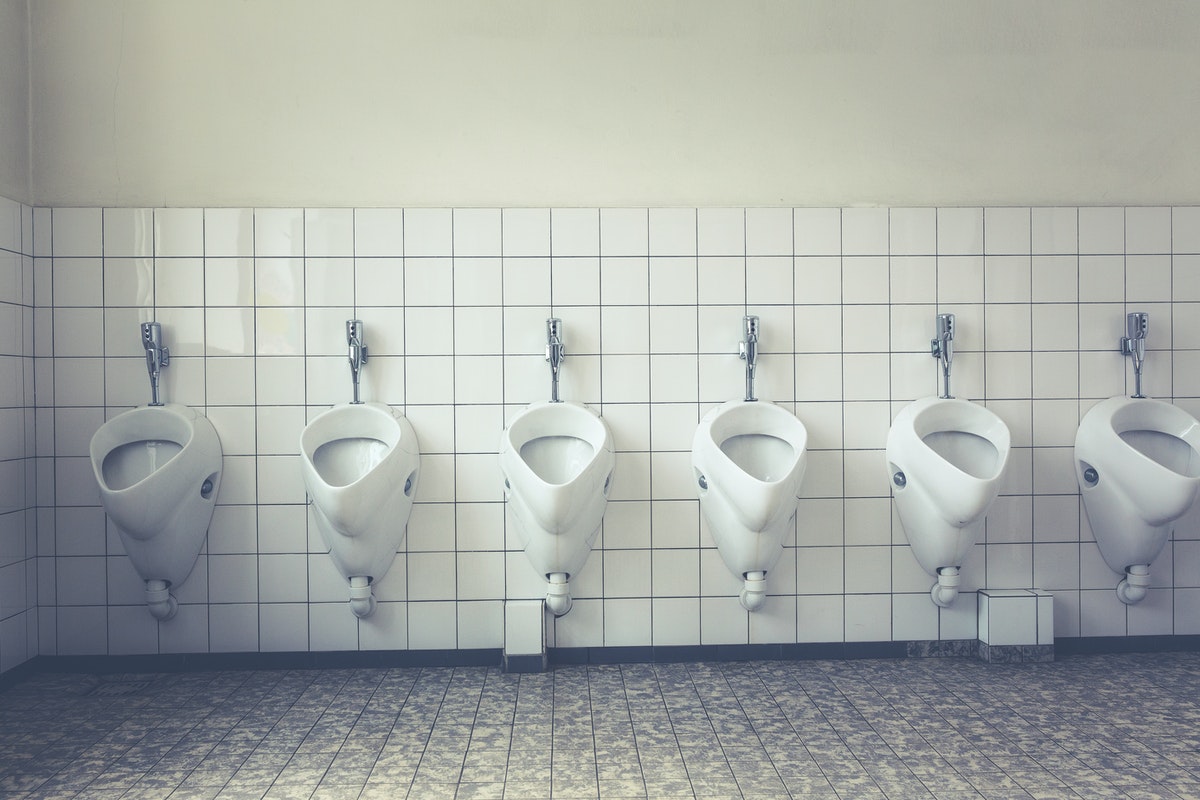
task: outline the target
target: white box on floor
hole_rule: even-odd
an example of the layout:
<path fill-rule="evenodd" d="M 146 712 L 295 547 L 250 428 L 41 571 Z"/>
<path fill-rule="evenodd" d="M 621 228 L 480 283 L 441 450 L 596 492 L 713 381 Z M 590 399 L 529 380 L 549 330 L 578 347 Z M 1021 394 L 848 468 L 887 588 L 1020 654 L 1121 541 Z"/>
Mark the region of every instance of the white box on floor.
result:
<path fill-rule="evenodd" d="M 980 643 L 985 646 L 992 657 L 985 660 L 994 660 L 1001 653 L 994 648 L 1006 648 L 1053 647 L 1054 641 L 1053 620 L 1053 597 L 1050 593 L 1037 589 L 1005 590 L 981 589 L 978 593 L 978 634 Z"/>
<path fill-rule="evenodd" d="M 504 608 L 504 668 L 506 672 L 544 672 L 546 665 L 545 620 L 544 599 L 533 600 L 507 601 Z"/>

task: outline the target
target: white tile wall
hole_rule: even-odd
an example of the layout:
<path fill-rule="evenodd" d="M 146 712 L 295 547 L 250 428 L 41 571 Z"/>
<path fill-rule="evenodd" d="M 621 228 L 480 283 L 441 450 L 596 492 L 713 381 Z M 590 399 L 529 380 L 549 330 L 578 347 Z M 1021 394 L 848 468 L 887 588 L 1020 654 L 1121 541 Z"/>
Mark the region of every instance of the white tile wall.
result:
<path fill-rule="evenodd" d="M 926 355 L 935 313 L 954 312 L 958 320 L 956 393 L 992 407 L 1013 431 L 1012 468 L 981 543 L 964 568 L 964 590 L 1041 587 L 1055 593 L 1055 628 L 1060 636 L 1200 633 L 1200 510 L 1181 520 L 1142 606 L 1122 607 L 1081 512 L 1070 460 L 1073 426 L 1096 399 L 1125 391 L 1131 375 L 1116 346 L 1127 307 L 1152 313 L 1146 384 L 1150 391 L 1200 415 L 1200 210 L 1192 208 L 216 209 L 29 209 L 0 202 L 0 315 L 4 315 L 0 413 L 24 422 L 24 437 L 5 424 L 0 463 L 17 462 L 26 479 L 25 505 L 2 513 L 0 670 L 37 650 L 48 654 L 500 647 L 504 600 L 539 597 L 542 585 L 524 559 L 505 511 L 495 453 L 504 419 L 550 390 L 543 354 L 545 317 L 560 316 L 567 334 L 562 396 L 596 406 L 613 428 L 619 461 L 603 534 L 573 588 L 577 603 L 552 631 L 558 647 L 869 641 L 975 637 L 975 606 L 937 610 L 892 509 L 881 457 L 890 419 L 905 403 L 937 389 L 937 365 Z M 173 358 L 164 382 L 165 397 L 204 409 L 223 437 L 226 472 L 206 551 L 182 592 L 179 618 L 157 625 L 140 606 L 140 588 L 101 512 L 87 462 L 87 441 L 102 420 L 148 398 L 135 324 L 150 317 L 162 321 Z M 294 447 L 306 419 L 351 395 L 341 327 L 352 316 L 364 318 L 372 357 L 363 379 L 364 396 L 403 408 L 423 445 L 423 477 L 405 545 L 377 591 L 377 614 L 356 621 L 307 512 Z M 809 427 L 811 453 L 798 519 L 763 612 L 748 616 L 700 518 L 689 467 L 690 434 L 703 411 L 743 391 L 739 318 L 749 312 L 763 318 L 758 394 L 794 411 Z M 36 593 L 42 636 L 29 642 Z"/>
<path fill-rule="evenodd" d="M 34 264 L 33 209 L 0 197 L 0 672 L 14 668 L 38 653 L 37 495 L 36 414 L 34 406 Z M 86 314 L 77 314 L 65 325 L 81 324 Z"/>

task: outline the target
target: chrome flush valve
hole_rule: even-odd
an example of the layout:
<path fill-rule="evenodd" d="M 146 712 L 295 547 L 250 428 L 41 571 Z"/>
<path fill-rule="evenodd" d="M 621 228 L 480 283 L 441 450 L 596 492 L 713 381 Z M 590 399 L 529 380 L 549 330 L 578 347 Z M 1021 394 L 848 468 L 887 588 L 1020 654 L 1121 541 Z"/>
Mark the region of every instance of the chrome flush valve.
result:
<path fill-rule="evenodd" d="M 1145 343 L 1148 330 L 1148 312 L 1132 312 L 1127 314 L 1127 335 L 1120 339 L 1120 349 L 1123 354 L 1131 357 L 1133 362 L 1135 377 L 1135 391 L 1132 398 L 1144 398 L 1141 380 L 1145 357 Z"/>
<path fill-rule="evenodd" d="M 935 332 L 937 336 L 931 342 L 931 355 L 940 360 L 942 368 L 944 384 L 943 398 L 948 399 L 952 398 L 950 382 L 951 365 L 953 358 L 953 345 L 955 322 L 954 314 L 947 313 L 937 315 Z"/>
<path fill-rule="evenodd" d="M 547 336 L 546 359 L 550 365 L 552 378 L 551 391 L 551 402 L 560 402 L 559 393 L 559 374 L 562 362 L 566 356 L 563 338 L 563 327 L 561 318 L 548 318 L 546 325 Z"/>
<path fill-rule="evenodd" d="M 346 321 L 346 333 L 348 349 L 348 359 L 352 375 L 353 393 L 352 403 L 357 404 L 361 403 L 359 386 L 361 370 L 368 360 L 368 350 L 364 340 L 364 326 L 363 321 L 356 319 Z"/>
<path fill-rule="evenodd" d="M 159 395 L 159 382 L 162 368 L 169 364 L 169 349 L 164 346 L 161 324 L 156 322 L 141 323 L 140 329 L 142 345 L 145 351 L 146 363 L 151 386 L 152 399 L 150 405 L 158 406 L 162 405 Z"/>
<path fill-rule="evenodd" d="M 759 331 L 759 317 L 755 315 L 748 315 L 743 317 L 744 338 L 739 344 L 739 357 L 746 361 L 746 388 L 745 401 L 755 401 L 754 381 L 758 349 Z"/>

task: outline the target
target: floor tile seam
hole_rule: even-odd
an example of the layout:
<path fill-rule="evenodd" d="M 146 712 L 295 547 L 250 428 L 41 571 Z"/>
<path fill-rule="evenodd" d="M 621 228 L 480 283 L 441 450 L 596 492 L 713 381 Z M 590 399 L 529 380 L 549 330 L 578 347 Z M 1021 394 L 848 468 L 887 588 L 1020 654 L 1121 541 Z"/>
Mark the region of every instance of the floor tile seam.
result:
<path fill-rule="evenodd" d="M 419 766 L 429 751 L 430 744 L 433 740 L 432 729 L 436 724 L 437 714 L 435 713 L 428 721 L 428 727 L 423 730 L 426 734 L 420 748 L 420 756 L 417 760 L 417 766 L 413 772 L 413 778 L 409 783 L 409 792 L 419 770 Z M 426 668 L 420 668 L 409 692 L 397 715 L 397 724 L 401 714 L 408 705 L 408 701 L 413 697 L 413 693 L 420 682 L 421 678 L 431 671 Z M 449 680 L 443 688 L 441 698 L 438 703 L 439 712 L 449 688 Z M 390 735 L 395 732 L 395 722 Z M 424 719 L 421 724 L 425 724 Z"/>
<path fill-rule="evenodd" d="M 699 776 L 693 775 L 693 770 L 688 766 L 687 761 L 683 756 L 682 750 L 679 740 L 679 733 L 675 723 L 675 719 L 671 713 L 671 707 L 667 700 L 667 693 L 662 691 L 662 674 L 657 668 L 654 672 L 654 681 L 663 697 L 664 703 L 667 713 L 667 724 L 670 728 L 672 740 L 676 749 L 680 754 L 680 761 L 689 786 L 695 792 L 695 782 Z M 686 683 L 690 687 L 692 696 L 699 700 L 699 694 L 694 682 L 694 676 L 686 664 L 682 672 L 686 679 Z"/>
<path fill-rule="evenodd" d="M 783 785 L 783 778 L 774 762 L 767 752 L 766 747 L 757 730 L 751 725 L 750 734 L 758 744 L 759 748 L 767 755 L 767 760 L 776 779 Z M 728 679 L 728 672 L 722 668 L 719 673 L 730 690 L 730 694 L 742 715 L 748 719 L 747 713 L 741 697 Z M 717 741 L 717 746 L 721 751 L 725 763 L 729 768 L 741 792 L 742 782 L 738 781 L 737 773 L 734 769 L 725 745 L 718 734 Z M 774 696 L 764 682 L 754 672 L 752 680 L 756 681 L 761 691 L 769 697 L 770 701 L 782 715 L 783 710 Z"/>

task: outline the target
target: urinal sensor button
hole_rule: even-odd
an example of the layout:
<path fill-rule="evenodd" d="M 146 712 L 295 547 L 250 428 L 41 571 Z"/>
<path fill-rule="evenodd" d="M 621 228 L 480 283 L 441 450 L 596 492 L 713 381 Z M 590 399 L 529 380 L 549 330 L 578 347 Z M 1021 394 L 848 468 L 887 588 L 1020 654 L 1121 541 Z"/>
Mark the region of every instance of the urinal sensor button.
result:
<path fill-rule="evenodd" d="M 1099 477 L 1097 470 L 1093 467 L 1089 467 L 1083 471 L 1083 476 L 1084 480 L 1089 486 L 1093 486 L 1098 483 Z"/>
<path fill-rule="evenodd" d="M 893 482 L 897 488 L 905 488 L 907 481 L 905 474 L 901 471 L 897 471 L 893 476 Z"/>
<path fill-rule="evenodd" d="M 201 486 L 200 493 L 202 498 L 207 499 L 211 496 L 214 488 L 213 483 L 211 479 L 206 479 Z"/>

